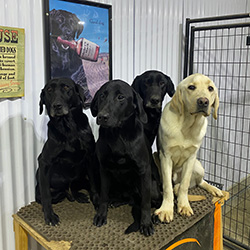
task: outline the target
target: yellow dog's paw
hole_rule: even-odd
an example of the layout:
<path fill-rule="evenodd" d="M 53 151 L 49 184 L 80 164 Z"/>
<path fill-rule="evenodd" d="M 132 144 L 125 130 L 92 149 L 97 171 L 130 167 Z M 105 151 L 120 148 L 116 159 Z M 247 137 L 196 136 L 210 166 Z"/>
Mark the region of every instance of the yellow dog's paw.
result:
<path fill-rule="evenodd" d="M 189 217 L 193 215 L 194 213 L 190 205 L 188 204 L 184 205 L 178 205 L 178 207 L 177 211 L 180 215 Z"/>
<path fill-rule="evenodd" d="M 174 214 L 173 209 L 164 210 L 160 208 L 161 209 L 158 209 L 153 213 L 158 216 L 158 217 L 161 222 L 165 222 L 170 223 L 172 221 L 173 221 Z"/>
<path fill-rule="evenodd" d="M 215 187 L 211 185 L 210 186 L 208 191 L 214 196 L 221 197 L 223 197 L 224 196 L 221 190 L 216 187 Z"/>

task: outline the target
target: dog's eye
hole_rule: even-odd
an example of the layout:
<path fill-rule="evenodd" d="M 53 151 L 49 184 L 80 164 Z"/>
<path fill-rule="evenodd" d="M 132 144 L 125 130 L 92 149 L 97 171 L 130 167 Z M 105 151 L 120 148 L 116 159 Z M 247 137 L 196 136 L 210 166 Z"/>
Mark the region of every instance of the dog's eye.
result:
<path fill-rule="evenodd" d="M 121 94 L 119 94 L 117 98 L 119 99 L 117 100 L 121 100 L 120 101 L 125 99 L 125 96 Z"/>
<path fill-rule="evenodd" d="M 47 87 L 47 92 L 51 93 L 52 92 L 52 88 L 50 86 L 48 89 Z"/>
<path fill-rule="evenodd" d="M 211 93 L 214 89 L 212 86 L 209 86 L 208 89 Z"/>
<path fill-rule="evenodd" d="M 160 86 L 163 86 L 164 84 L 164 82 L 160 82 Z"/>
<path fill-rule="evenodd" d="M 189 87 L 188 85 L 188 89 L 193 90 L 197 89 L 196 88 L 194 85 L 190 85 Z"/>
<path fill-rule="evenodd" d="M 59 17 L 58 20 L 59 23 L 62 23 L 63 22 L 63 18 L 61 17 Z"/>
<path fill-rule="evenodd" d="M 63 85 L 65 86 L 63 87 L 65 91 L 69 91 L 69 87 L 67 85 Z"/>

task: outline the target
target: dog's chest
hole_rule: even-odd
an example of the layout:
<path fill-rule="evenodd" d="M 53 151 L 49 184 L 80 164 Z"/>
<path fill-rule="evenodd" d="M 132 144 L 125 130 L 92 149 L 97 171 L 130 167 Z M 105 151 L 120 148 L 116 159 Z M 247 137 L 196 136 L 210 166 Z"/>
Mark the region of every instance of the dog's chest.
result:
<path fill-rule="evenodd" d="M 186 160 L 192 155 L 196 153 L 197 149 L 197 147 L 193 145 L 186 146 L 180 145 L 182 146 L 175 146 L 170 148 L 171 158 L 173 162 L 173 167 L 181 167 Z"/>
<path fill-rule="evenodd" d="M 136 169 L 133 163 L 129 157 L 120 155 L 110 155 L 104 164 L 105 169 L 109 172 L 110 172 L 112 176 L 113 176 L 117 179 L 131 178 L 131 173 Z"/>
<path fill-rule="evenodd" d="M 109 168 L 116 169 L 125 170 L 123 171 L 128 171 L 131 169 L 131 165 L 133 165 L 132 157 L 130 151 L 131 151 L 128 145 L 128 143 L 124 143 L 124 141 L 118 139 L 117 141 L 112 144 L 109 145 L 110 150 L 107 156 L 106 155 L 106 160 L 109 166 Z"/>
<path fill-rule="evenodd" d="M 110 153 L 107 160 L 110 162 L 115 164 L 121 167 L 122 169 L 122 167 L 127 165 L 131 162 L 131 158 L 128 153 L 125 147 L 116 148 L 114 147 Z"/>
<path fill-rule="evenodd" d="M 118 135 L 117 137 L 106 137 L 106 141 L 109 149 L 109 156 L 112 158 L 118 159 L 121 158 L 121 159 L 126 158 L 128 157 L 130 150 L 132 147 L 130 144 L 129 140 L 127 140 Z M 123 161 L 122 159 L 121 162 Z M 118 161 L 120 161 L 119 159 Z"/>

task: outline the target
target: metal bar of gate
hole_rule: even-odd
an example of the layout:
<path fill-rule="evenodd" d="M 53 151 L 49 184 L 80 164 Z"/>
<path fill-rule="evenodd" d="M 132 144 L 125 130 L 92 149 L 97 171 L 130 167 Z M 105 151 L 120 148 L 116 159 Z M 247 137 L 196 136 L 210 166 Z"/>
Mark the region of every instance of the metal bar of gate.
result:
<path fill-rule="evenodd" d="M 194 27 L 190 28 L 193 29 L 193 32 L 198 31 L 213 30 L 220 29 L 224 29 L 228 28 L 228 29 L 232 28 L 243 27 L 250 27 L 250 23 L 235 23 L 235 24 L 219 25 L 206 26 L 196 27 Z"/>
<path fill-rule="evenodd" d="M 191 27 L 191 31 L 190 44 L 190 50 L 189 65 L 189 75 L 193 74 L 193 65 L 194 49 L 194 43 L 195 31 L 195 27 Z"/>
<path fill-rule="evenodd" d="M 245 14 L 227 15 L 214 17 L 198 18 L 194 19 L 186 18 L 186 24 L 184 46 L 184 65 L 183 78 L 187 77 L 189 56 L 189 43 L 190 25 L 193 23 L 209 22 L 216 21 L 235 20 L 236 19 L 248 18 L 250 17 L 250 13 L 243 13 Z"/>
<path fill-rule="evenodd" d="M 250 27 L 250 23 L 237 23 L 235 24 L 220 25 L 206 26 L 197 27 L 193 26 L 191 27 L 190 40 L 190 48 L 189 65 L 189 75 L 193 74 L 193 66 L 194 48 L 194 44 L 195 32 L 198 31 L 212 30 L 229 28 L 246 27 Z M 187 67 L 184 72 L 184 77 L 188 76 L 187 75 Z M 189 59 L 188 58 L 185 57 L 185 60 Z"/>
<path fill-rule="evenodd" d="M 189 65 L 189 74 L 192 74 L 194 69 L 193 68 L 194 62 L 195 42 L 195 32 L 200 31 L 212 30 L 227 29 L 236 28 L 249 27 L 250 29 L 250 24 L 249 22 L 247 23 L 239 23 L 223 25 L 212 25 L 208 26 L 196 27 L 192 26 L 191 28 L 190 37 L 190 52 L 189 61 L 188 58 L 189 57 L 185 57 L 187 60 L 186 66 L 188 63 Z M 228 240 L 228 241 L 238 245 L 240 247 L 244 247 L 244 249 L 250 249 L 249 246 L 247 246 L 244 244 L 226 235 L 224 235 L 224 238 Z M 189 36 L 189 32 L 188 30 L 188 34 Z M 247 38 L 249 37 L 248 35 Z"/>

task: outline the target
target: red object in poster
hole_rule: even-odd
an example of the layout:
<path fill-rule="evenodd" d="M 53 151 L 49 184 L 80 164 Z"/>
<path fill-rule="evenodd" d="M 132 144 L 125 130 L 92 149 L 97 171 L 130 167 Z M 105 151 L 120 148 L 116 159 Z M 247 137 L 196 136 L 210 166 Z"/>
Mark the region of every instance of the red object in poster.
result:
<path fill-rule="evenodd" d="M 96 44 L 84 38 L 81 38 L 77 41 L 72 41 L 64 40 L 59 36 L 57 39 L 58 42 L 65 46 L 69 46 L 71 49 L 75 50 L 78 55 L 83 59 L 91 61 L 97 61 L 100 47 Z"/>

